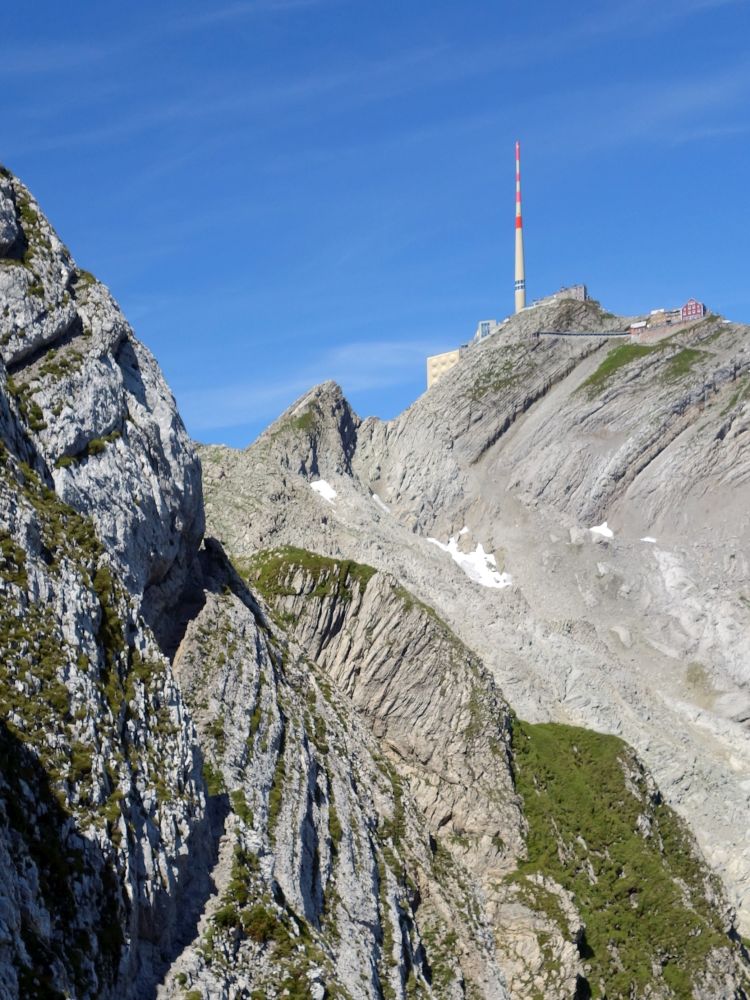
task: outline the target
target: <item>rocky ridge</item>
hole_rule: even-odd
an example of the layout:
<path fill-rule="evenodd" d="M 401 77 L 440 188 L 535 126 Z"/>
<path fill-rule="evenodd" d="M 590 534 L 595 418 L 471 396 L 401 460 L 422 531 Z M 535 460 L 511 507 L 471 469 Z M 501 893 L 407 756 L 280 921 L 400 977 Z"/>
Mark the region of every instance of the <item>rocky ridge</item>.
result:
<path fill-rule="evenodd" d="M 339 388 L 329 382 L 304 395 L 244 453 L 212 445 L 201 449 L 209 526 L 238 559 L 279 544 L 306 547 L 335 558 L 356 559 L 391 573 L 440 614 L 460 638 L 479 653 L 516 709 L 529 720 L 580 723 L 623 736 L 642 753 L 669 800 L 691 824 L 706 855 L 721 874 L 744 922 L 750 864 L 746 834 L 750 764 L 746 735 L 748 662 L 741 636 L 747 633 L 747 485 L 748 354 L 746 329 L 713 316 L 655 345 L 633 345 L 618 339 L 534 336 L 540 330 L 621 327 L 623 321 L 603 316 L 597 304 L 565 302 L 527 312 L 480 345 L 397 420 L 386 423 L 347 416 L 356 433 L 355 451 L 347 444 L 349 475 L 340 444 L 318 447 L 345 403 Z M 452 536 L 459 551 L 472 552 L 479 542 L 513 578 L 514 586 L 501 590 L 480 588 L 425 535 L 444 543 Z M 336 495 L 329 501 L 309 488 L 317 477 L 326 480 Z M 589 530 L 607 520 L 612 537 Z"/>
<path fill-rule="evenodd" d="M 76 265 L 21 182 L 0 176 L 7 241 L 13 236 L 9 253 L 0 260 L 0 353 L 9 379 L 8 387 L 26 421 L 61 499 L 92 519 L 106 544 L 129 591 L 143 595 L 143 609 L 152 624 L 180 592 L 204 528 L 199 467 L 171 394 L 152 356 L 136 338 L 107 289 Z M 106 491 L 109 503 L 95 502 Z"/>
<path fill-rule="evenodd" d="M 274 625 L 216 546 L 200 551 L 203 523 L 199 464 L 156 363 L 135 337 L 105 287 L 77 267 L 24 186 L 4 170 L 0 174 L 2 250 L 0 261 L 0 447 L 3 464 L 0 500 L 3 678 L 0 880 L 2 905 L 0 975 L 5 996 L 101 997 L 224 996 L 234 987 L 246 996 L 406 996 L 406 990 L 460 997 L 469 989 L 500 1000 L 508 996 L 475 889 L 459 864 L 435 861 L 425 823 L 401 780 L 328 682 L 315 681 L 310 660 Z M 169 659 L 176 649 L 177 684 Z"/>
<path fill-rule="evenodd" d="M 202 933 L 182 954 L 166 977 L 160 996 L 180 998 L 184 986 L 211 998 L 230 988 L 270 995 L 274 985 L 288 996 L 404 997 L 412 995 L 458 997 L 472 994 L 500 998 L 508 996 L 478 887 L 463 860 L 429 838 L 430 824 L 415 804 L 407 775 L 397 768 L 389 745 L 371 734 L 305 645 L 282 631 L 283 616 L 270 617 L 213 548 L 214 561 L 205 574 L 212 594 L 187 631 L 175 661 L 176 674 L 195 717 L 208 763 L 209 787 L 215 800 L 231 813 L 227 829 L 234 860 L 216 875 L 217 903 Z M 518 840 L 518 809 L 509 819 Z M 499 768 L 508 786 L 507 761 Z M 463 686 L 455 697 L 465 699 Z"/>

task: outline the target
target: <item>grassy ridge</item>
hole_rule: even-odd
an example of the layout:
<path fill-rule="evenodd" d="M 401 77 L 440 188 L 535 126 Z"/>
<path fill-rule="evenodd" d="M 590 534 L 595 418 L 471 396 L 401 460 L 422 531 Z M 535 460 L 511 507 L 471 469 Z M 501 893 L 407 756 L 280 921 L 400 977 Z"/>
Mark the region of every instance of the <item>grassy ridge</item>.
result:
<path fill-rule="evenodd" d="M 350 599 L 352 595 L 352 586 L 356 581 L 363 592 L 376 570 L 372 567 L 349 560 L 339 560 L 323 556 L 305 549 L 289 546 L 261 551 L 248 561 L 237 565 L 238 570 L 268 600 L 281 596 L 296 596 L 297 592 L 289 586 L 289 576 L 299 568 L 315 578 L 315 587 L 308 597 L 323 597 L 335 594 L 344 599 Z"/>
<path fill-rule="evenodd" d="M 590 396 L 598 394 L 605 386 L 617 371 L 636 360 L 655 352 L 659 349 L 659 345 L 621 344 L 609 352 L 601 364 L 580 386 L 580 390 L 587 390 Z"/>
<path fill-rule="evenodd" d="M 580 950 L 589 970 L 591 997 L 604 997 L 599 983 L 605 983 L 607 998 L 642 996 L 646 985 L 659 985 L 663 994 L 690 998 L 692 976 L 703 968 L 711 948 L 728 946 L 719 911 L 706 900 L 708 883 L 713 879 L 698 856 L 685 826 L 650 786 L 632 750 L 618 738 L 560 724 L 531 724 L 515 722 L 513 740 L 517 784 L 528 823 L 528 859 L 511 878 L 523 884 L 533 903 L 545 909 L 545 899 L 527 876 L 538 872 L 551 877 L 573 894 L 587 930 Z M 559 913 L 548 907 L 550 917 L 559 922 Z"/>
<path fill-rule="evenodd" d="M 662 352 L 675 346 L 673 339 L 669 338 L 654 344 L 621 344 L 610 351 L 596 370 L 579 386 L 578 391 L 586 391 L 589 398 L 593 398 L 605 389 L 619 370 L 648 355 Z M 691 348 L 683 348 L 669 357 L 660 373 L 662 378 L 668 382 L 676 381 L 690 374 L 695 364 L 708 357 L 707 352 Z"/>

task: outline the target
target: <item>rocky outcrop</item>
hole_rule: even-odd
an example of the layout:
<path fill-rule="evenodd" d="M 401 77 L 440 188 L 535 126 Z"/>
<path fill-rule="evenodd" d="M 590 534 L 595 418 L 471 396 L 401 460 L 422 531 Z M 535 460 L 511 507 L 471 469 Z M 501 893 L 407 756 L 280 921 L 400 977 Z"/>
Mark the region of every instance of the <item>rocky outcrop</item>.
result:
<path fill-rule="evenodd" d="M 152 356 L 136 339 L 109 292 L 88 273 L 78 269 L 25 188 L 15 179 L 1 178 L 7 203 L 15 206 L 15 225 L 25 248 L 21 257 L 0 257 L 0 355 L 9 373 L 8 390 L 53 478 L 59 496 L 81 513 L 91 517 L 117 564 L 117 571 L 128 591 L 143 601 L 142 609 L 151 624 L 176 600 L 204 530 L 199 466 L 172 397 Z"/>
<path fill-rule="evenodd" d="M 363 729 L 351 702 L 340 694 L 303 646 L 284 635 L 282 618 L 275 625 L 214 548 L 204 576 L 209 590 L 204 608 L 189 626 L 174 662 L 178 678 L 195 715 L 206 757 L 213 800 L 227 811 L 223 857 L 214 874 L 216 889 L 195 941 L 181 954 L 165 978 L 159 997 L 182 997 L 187 989 L 205 997 L 235 995 L 347 996 L 357 1000 L 413 996 L 506 998 L 507 994 L 482 909 L 480 893 L 464 865 L 429 837 L 429 828 L 413 800 L 409 783 L 384 755 L 389 747 Z"/>
<path fill-rule="evenodd" d="M 291 446 L 282 450 L 282 465 L 292 473 L 310 477 L 322 477 L 339 474 L 351 474 L 351 462 L 355 452 L 360 421 L 345 399 L 336 383 L 329 381 L 316 387 L 281 415 L 273 425 L 259 437 L 256 445 L 257 451 L 278 454 L 279 439 Z"/>
<path fill-rule="evenodd" d="M 146 620 L 167 608 L 182 587 L 200 542 L 203 520 L 198 463 L 154 359 L 137 342 L 106 289 L 77 267 L 23 186 L 4 171 L 0 175 L 0 641 L 2 708 L 0 802 L 0 978 L 3 996 L 146 997 L 153 994 L 153 981 L 197 921 L 213 853 L 198 744 L 183 698 Z"/>
<path fill-rule="evenodd" d="M 2 661 L 2 779 L 0 783 L 0 848 L 3 900 L 0 963 L 4 996 L 38 996 L 43 986 L 79 997 L 136 995 L 140 983 L 148 983 L 179 938 L 192 865 L 206 864 L 211 849 L 205 831 L 203 785 L 193 731 L 169 668 L 117 577 L 115 562 L 96 536 L 93 523 L 58 499 L 43 471 L 34 471 L 27 460 L 44 467 L 28 441 L 23 456 L 12 449 L 24 432 L 17 424 L 3 440 L 0 486 L 0 657 Z"/>
<path fill-rule="evenodd" d="M 10 182 L 10 175 L 0 172 L 0 255 L 5 256 L 10 254 L 19 241 L 20 233 L 17 221 L 12 189 Z"/>
<path fill-rule="evenodd" d="M 473 346 L 459 365 L 393 422 L 367 419 L 360 429 L 354 467 L 358 477 L 399 515 L 401 521 L 420 533 L 446 535 L 456 519 L 461 519 L 476 495 L 477 466 L 503 439 L 518 420 L 593 353 L 600 352 L 609 341 L 585 337 L 556 338 L 535 336 L 539 330 L 622 328 L 621 319 L 602 320 L 600 311 L 590 302 L 565 302 L 516 317 L 501 334 Z"/>
<path fill-rule="evenodd" d="M 293 549 L 256 555 L 249 579 L 270 599 L 300 644 L 368 720 L 372 731 L 408 783 L 435 836 L 454 844 L 463 844 L 462 860 L 489 880 L 513 868 L 522 846 L 522 821 L 513 786 L 509 753 L 510 713 L 482 665 L 425 604 L 421 604 L 393 578 L 352 563 L 340 563 Z"/>

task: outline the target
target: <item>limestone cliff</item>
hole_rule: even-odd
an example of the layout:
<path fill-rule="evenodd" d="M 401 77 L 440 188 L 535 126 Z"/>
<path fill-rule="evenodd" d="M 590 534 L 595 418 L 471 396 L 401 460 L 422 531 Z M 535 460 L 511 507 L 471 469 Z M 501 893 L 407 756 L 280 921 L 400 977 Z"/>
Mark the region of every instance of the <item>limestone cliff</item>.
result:
<path fill-rule="evenodd" d="M 91 518 L 114 559 L 127 590 L 143 600 L 143 611 L 152 623 L 180 590 L 204 529 L 199 466 L 170 392 L 151 354 L 139 343 L 105 286 L 77 267 L 26 189 L 16 179 L 0 174 L 0 211 L 4 220 L 5 254 L 0 259 L 0 354 L 8 376 L 7 387 L 62 500 Z"/>
<path fill-rule="evenodd" d="M 204 574 L 208 590 L 205 606 L 189 626 L 174 663 L 177 676 L 194 713 L 207 759 L 211 799 L 225 816 L 215 892 L 195 937 L 168 973 L 159 996 L 180 998 L 184 987 L 205 996 L 248 995 L 266 995 L 368 998 L 508 996 L 478 887 L 463 860 L 429 837 L 431 826 L 415 803 L 408 776 L 397 767 L 387 743 L 374 737 L 313 656 L 314 650 L 285 634 L 285 616 L 269 617 L 214 545 Z M 517 835 L 518 808 L 509 820 Z"/>
<path fill-rule="evenodd" d="M 197 915 L 191 896 L 206 891 L 211 852 L 200 757 L 193 728 L 170 669 L 145 620 L 181 587 L 202 531 L 199 465 L 157 367 L 137 342 L 105 289 L 78 269 L 22 185 L 4 172 L 0 176 L 0 524 L 0 655 L 2 659 L 2 777 L 0 781 L 0 843 L 2 899 L 0 975 L 3 997 L 98 997 L 143 995 Z"/>

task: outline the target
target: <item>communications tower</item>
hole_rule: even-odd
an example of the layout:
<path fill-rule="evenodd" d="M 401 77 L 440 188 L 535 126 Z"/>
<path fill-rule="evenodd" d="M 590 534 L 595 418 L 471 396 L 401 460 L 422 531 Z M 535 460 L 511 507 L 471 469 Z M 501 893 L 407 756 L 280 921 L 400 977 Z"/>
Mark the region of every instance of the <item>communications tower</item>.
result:
<path fill-rule="evenodd" d="M 515 146 L 516 185 L 515 244 L 515 281 L 514 285 L 515 301 L 515 312 L 518 313 L 526 307 L 526 290 L 524 256 L 521 199 L 520 160 L 520 142 L 516 141 Z"/>

